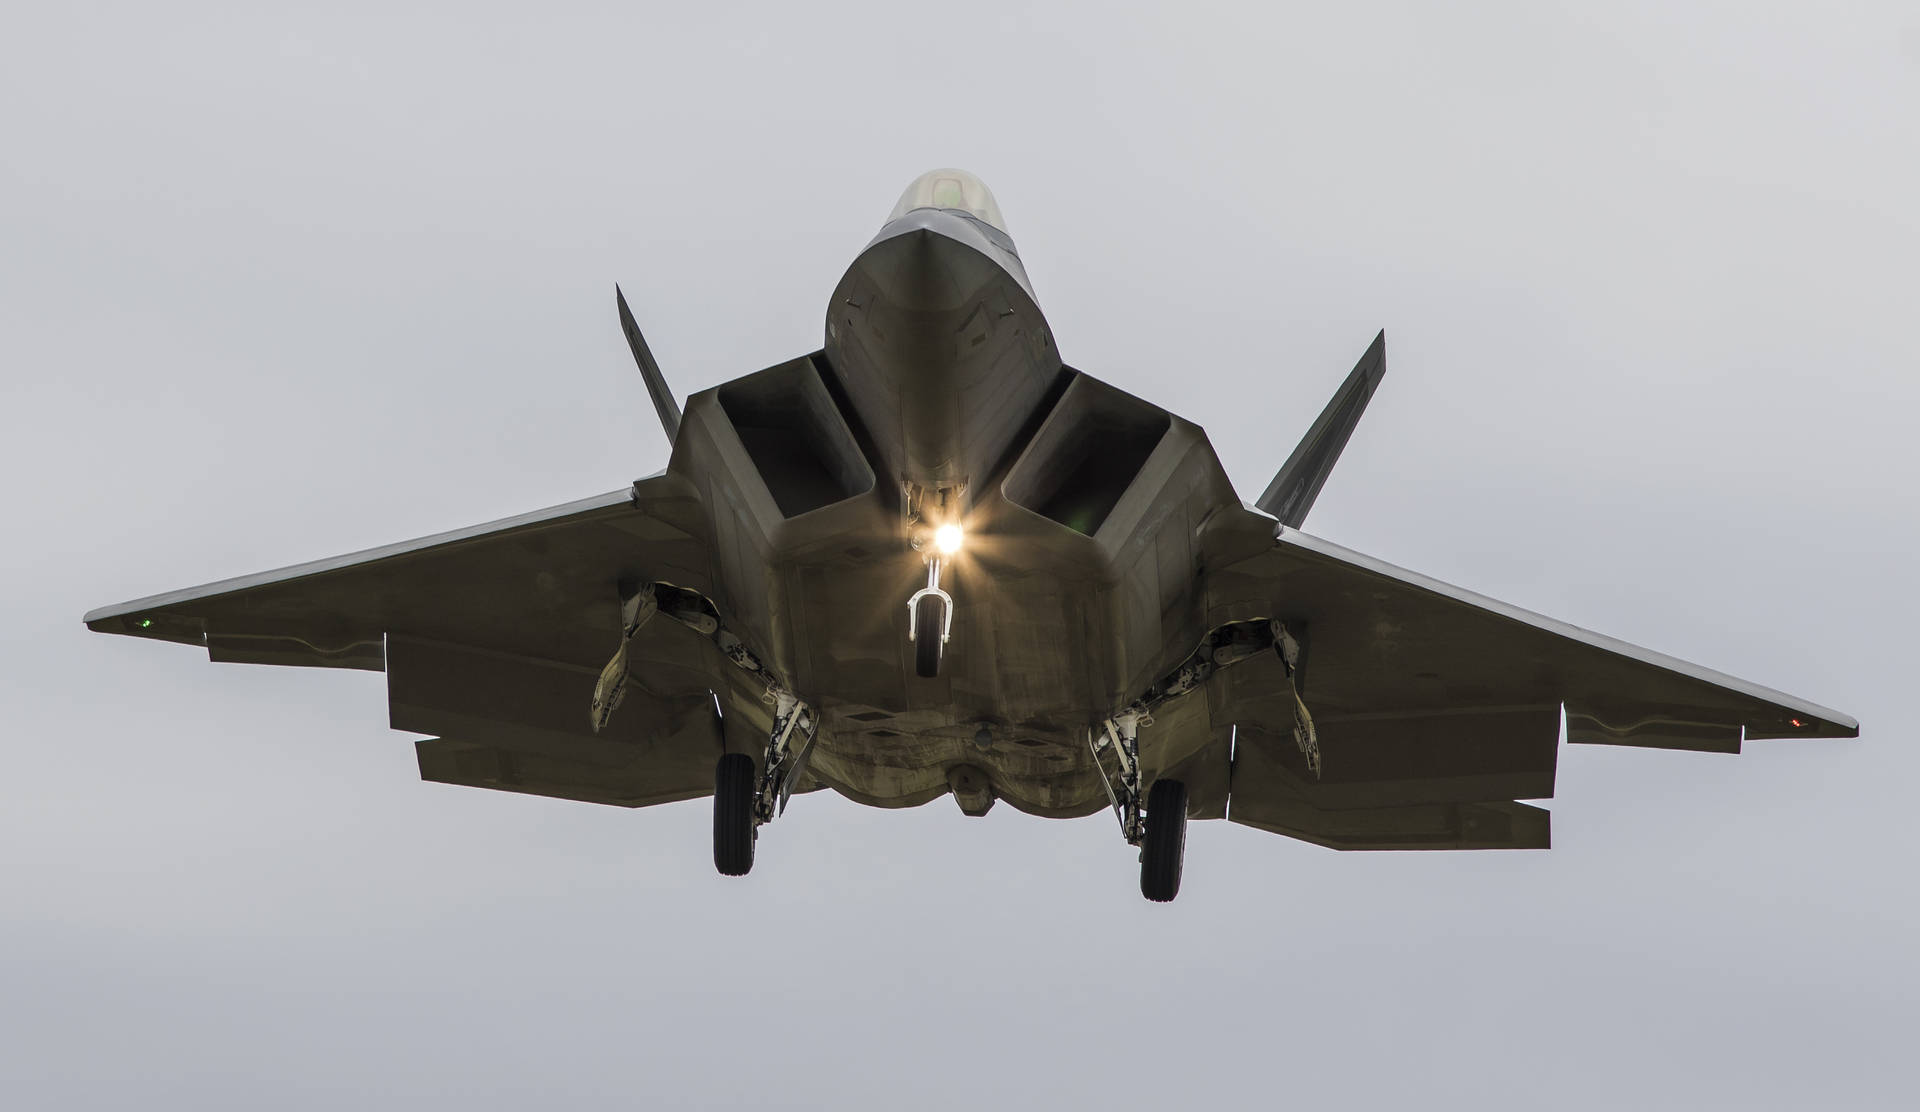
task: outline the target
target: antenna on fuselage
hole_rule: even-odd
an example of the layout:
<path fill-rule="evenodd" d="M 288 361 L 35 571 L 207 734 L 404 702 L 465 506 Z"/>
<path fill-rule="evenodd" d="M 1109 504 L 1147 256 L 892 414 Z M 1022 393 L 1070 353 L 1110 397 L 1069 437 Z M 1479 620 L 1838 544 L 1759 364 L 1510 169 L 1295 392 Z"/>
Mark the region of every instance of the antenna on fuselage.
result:
<path fill-rule="evenodd" d="M 1333 468 L 1385 372 L 1384 334 L 1382 330 L 1255 504 L 1289 528 L 1299 528 Z"/>
<path fill-rule="evenodd" d="M 677 434 L 681 418 L 681 412 L 629 308 L 620 287 L 616 283 L 616 300 L 621 327 L 641 373 L 670 445 L 677 440 Z"/>

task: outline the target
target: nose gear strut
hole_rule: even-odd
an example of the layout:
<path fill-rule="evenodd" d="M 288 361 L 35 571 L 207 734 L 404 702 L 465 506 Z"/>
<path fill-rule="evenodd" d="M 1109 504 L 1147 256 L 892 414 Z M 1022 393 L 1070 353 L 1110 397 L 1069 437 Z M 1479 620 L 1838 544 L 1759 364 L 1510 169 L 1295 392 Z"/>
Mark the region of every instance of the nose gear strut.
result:
<path fill-rule="evenodd" d="M 915 673 L 922 678 L 935 678 L 939 672 L 946 643 L 950 640 L 954 615 L 954 599 L 941 586 L 941 575 L 949 557 L 957 553 L 962 535 L 958 519 L 959 499 L 965 484 L 949 484 L 928 492 L 910 481 L 903 484 L 902 508 L 909 546 L 922 555 L 927 567 L 926 585 L 908 598 L 909 618 L 908 638 L 915 646 Z"/>
<path fill-rule="evenodd" d="M 916 647 L 916 673 L 924 678 L 937 677 L 946 642 L 950 639 L 954 610 L 954 602 L 951 595 L 940 587 L 943 559 L 935 553 L 927 558 L 927 584 L 908 599 L 909 621 L 909 639 Z"/>

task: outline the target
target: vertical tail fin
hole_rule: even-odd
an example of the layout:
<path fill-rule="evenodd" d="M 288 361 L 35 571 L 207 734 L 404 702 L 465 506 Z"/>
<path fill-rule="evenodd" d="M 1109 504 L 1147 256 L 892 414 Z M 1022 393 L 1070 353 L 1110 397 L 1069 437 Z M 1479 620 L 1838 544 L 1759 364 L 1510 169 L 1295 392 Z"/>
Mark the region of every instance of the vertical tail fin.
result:
<path fill-rule="evenodd" d="M 1301 525 L 1349 439 L 1385 371 L 1383 329 L 1376 338 L 1255 504 L 1278 519 L 1284 527 L 1297 528 Z"/>
<path fill-rule="evenodd" d="M 640 370 L 670 445 L 676 440 L 681 414 L 677 403 L 665 382 L 661 370 L 652 355 L 620 289 L 616 283 L 616 300 L 621 327 Z"/>

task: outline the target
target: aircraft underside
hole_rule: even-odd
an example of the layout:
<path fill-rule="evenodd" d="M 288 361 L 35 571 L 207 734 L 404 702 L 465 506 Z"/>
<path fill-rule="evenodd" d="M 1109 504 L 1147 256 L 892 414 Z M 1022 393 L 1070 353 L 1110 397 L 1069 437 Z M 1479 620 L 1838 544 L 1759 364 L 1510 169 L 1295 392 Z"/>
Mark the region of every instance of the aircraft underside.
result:
<path fill-rule="evenodd" d="M 996 205 L 972 176 L 939 170 L 920 179 L 832 294 L 823 349 L 693 395 L 681 413 L 622 298 L 621 320 L 674 449 L 667 469 L 622 491 L 436 537 L 108 607 L 86 616 L 96 630 L 205 646 L 212 660 L 385 671 L 392 727 L 416 734 L 425 779 L 631 807 L 712 796 L 716 867 L 745 874 L 760 832 L 799 794 L 826 787 L 869 806 L 916 806 L 949 794 L 971 816 L 996 803 L 1062 819 L 1107 810 L 1141 858 L 1143 894 L 1164 901 L 1178 893 L 1186 821 L 1221 818 L 1341 849 L 1546 848 L 1550 799 L 1560 741 L 1737 753 L 1745 738 L 1856 736 L 1846 715 L 1432 581 L 1297 531 L 1385 369 L 1377 339 L 1254 507 L 1239 501 L 1200 428 L 1063 363 Z"/>

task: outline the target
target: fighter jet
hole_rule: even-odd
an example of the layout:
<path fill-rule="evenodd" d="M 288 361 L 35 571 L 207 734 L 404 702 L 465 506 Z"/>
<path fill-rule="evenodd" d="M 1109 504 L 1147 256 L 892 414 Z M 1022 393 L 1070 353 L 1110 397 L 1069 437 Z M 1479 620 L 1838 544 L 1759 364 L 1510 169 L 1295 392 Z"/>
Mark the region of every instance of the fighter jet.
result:
<path fill-rule="evenodd" d="M 1855 719 L 1812 703 L 1479 596 L 1299 531 L 1385 371 L 1384 333 L 1375 340 L 1258 499 L 1242 503 L 1200 427 L 1065 363 L 993 194 L 972 174 L 943 168 L 917 178 L 831 292 L 821 349 L 691 395 L 681 411 L 617 287 L 617 313 L 672 449 L 666 470 L 603 495 L 386 547 L 145 598 L 86 614 L 89 629 L 203 647 L 213 661 L 385 671 L 391 727 L 412 734 L 424 780 L 630 807 L 711 797 L 714 865 L 727 876 L 750 871 L 759 834 L 799 794 L 826 787 L 871 807 L 913 807 L 950 794 L 966 816 L 984 816 L 998 800 L 1029 814 L 1070 819 L 1108 810 L 1139 859 L 1142 895 L 1165 902 L 1179 892 L 1187 821 L 1221 819 L 1344 850 L 1547 848 L 1552 797 L 1559 741 L 1736 754 L 1745 739 L 1857 737 Z"/>

